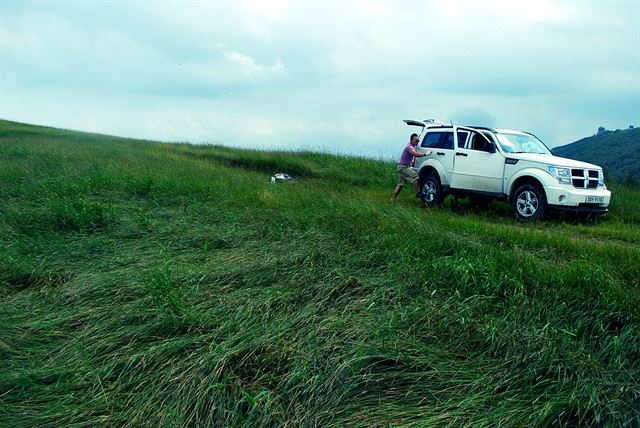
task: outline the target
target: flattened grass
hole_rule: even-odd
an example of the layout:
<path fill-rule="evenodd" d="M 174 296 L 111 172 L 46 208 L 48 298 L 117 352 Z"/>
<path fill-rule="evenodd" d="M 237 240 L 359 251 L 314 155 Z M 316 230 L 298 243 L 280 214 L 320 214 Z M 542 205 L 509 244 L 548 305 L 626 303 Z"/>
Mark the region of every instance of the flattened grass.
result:
<path fill-rule="evenodd" d="M 0 129 L 0 422 L 7 426 L 453 426 L 640 425 L 640 257 L 638 221 L 640 190 L 615 185 L 610 217 L 596 223 L 560 218 L 530 225 L 517 224 L 503 204 L 458 215 L 447 209 L 423 210 L 409 194 L 402 194 L 398 206 L 387 203 L 394 184 L 393 166 L 383 162 L 313 153 L 261 152 L 210 146 L 168 145 L 3 122 Z M 296 183 L 268 184 L 271 173 L 286 171 L 302 176 Z"/>

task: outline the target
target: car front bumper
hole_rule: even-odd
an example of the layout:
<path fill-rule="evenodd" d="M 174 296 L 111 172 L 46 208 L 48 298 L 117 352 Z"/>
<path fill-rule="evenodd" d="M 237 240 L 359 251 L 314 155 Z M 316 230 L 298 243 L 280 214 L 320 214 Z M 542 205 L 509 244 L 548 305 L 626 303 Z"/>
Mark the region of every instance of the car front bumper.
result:
<path fill-rule="evenodd" d="M 548 205 L 549 209 L 554 211 L 570 213 L 578 214 L 582 213 L 599 214 L 605 214 L 609 212 L 608 207 L 602 207 L 597 205 L 589 204 L 584 203 L 577 206 Z"/>
<path fill-rule="evenodd" d="M 569 186 L 555 186 L 545 188 L 547 200 L 550 209 L 571 212 L 577 212 L 606 213 L 611 199 L 611 192 L 605 188 L 589 189 L 580 189 Z"/>

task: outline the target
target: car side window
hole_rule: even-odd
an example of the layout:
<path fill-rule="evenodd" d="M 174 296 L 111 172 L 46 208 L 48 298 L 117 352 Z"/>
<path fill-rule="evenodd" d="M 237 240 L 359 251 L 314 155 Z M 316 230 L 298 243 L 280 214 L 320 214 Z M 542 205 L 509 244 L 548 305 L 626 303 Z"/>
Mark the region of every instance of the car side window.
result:
<path fill-rule="evenodd" d="M 438 132 L 432 132 L 426 134 L 422 142 L 421 147 L 430 148 L 441 148 L 440 142 L 442 133 Z"/>
<path fill-rule="evenodd" d="M 458 141 L 458 148 L 465 148 L 465 144 L 466 144 L 469 133 L 467 132 L 462 131 L 458 131 L 457 133 Z"/>
<path fill-rule="evenodd" d="M 441 138 L 441 148 L 446 149 L 453 150 L 454 148 L 454 136 L 453 132 L 444 132 L 441 134 L 443 134 Z"/>
<path fill-rule="evenodd" d="M 426 134 L 420 147 L 431 148 L 445 149 L 454 150 L 454 141 L 453 132 L 432 132 Z"/>
<path fill-rule="evenodd" d="M 486 140 L 491 137 L 483 138 L 487 134 L 473 133 L 471 139 L 469 146 L 470 149 L 480 151 L 489 151 L 489 142 Z"/>
<path fill-rule="evenodd" d="M 478 150 L 478 151 L 482 150 L 483 145 L 484 141 L 480 135 L 476 133 L 475 132 L 472 136 L 471 141 L 469 148 L 473 150 Z"/>
<path fill-rule="evenodd" d="M 490 133 L 486 132 L 482 132 L 482 134 L 489 140 L 487 141 L 493 142 L 495 143 L 494 139 Z"/>

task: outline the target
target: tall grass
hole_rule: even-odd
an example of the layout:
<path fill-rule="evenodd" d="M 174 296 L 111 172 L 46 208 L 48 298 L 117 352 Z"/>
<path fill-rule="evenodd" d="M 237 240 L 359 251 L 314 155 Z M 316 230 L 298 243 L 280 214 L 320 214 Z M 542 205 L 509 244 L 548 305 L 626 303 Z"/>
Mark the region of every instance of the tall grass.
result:
<path fill-rule="evenodd" d="M 487 211 L 467 209 L 462 216 L 444 208 L 425 210 L 407 192 L 396 206 L 387 203 L 395 180 L 392 164 L 316 153 L 264 152 L 210 146 L 170 145 L 43 128 L 2 121 L 0 133 L 0 425 L 9 426 L 511 426 L 640 425 L 640 231 L 637 227 L 640 190 L 615 185 L 610 217 L 594 223 L 564 217 L 529 225 L 518 224 L 498 202 Z M 269 184 L 270 175 L 281 170 L 301 176 L 296 183 Z"/>

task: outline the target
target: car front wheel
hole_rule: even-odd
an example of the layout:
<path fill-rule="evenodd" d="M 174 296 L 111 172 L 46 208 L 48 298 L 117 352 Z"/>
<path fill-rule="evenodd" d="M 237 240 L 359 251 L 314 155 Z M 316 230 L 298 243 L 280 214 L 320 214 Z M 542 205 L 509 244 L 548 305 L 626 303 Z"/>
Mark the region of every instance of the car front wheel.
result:
<path fill-rule="evenodd" d="M 511 200 L 512 210 L 517 219 L 521 221 L 528 221 L 541 220 L 544 216 L 546 208 L 546 197 L 543 190 L 539 186 L 532 184 L 524 184 L 516 189 Z"/>

